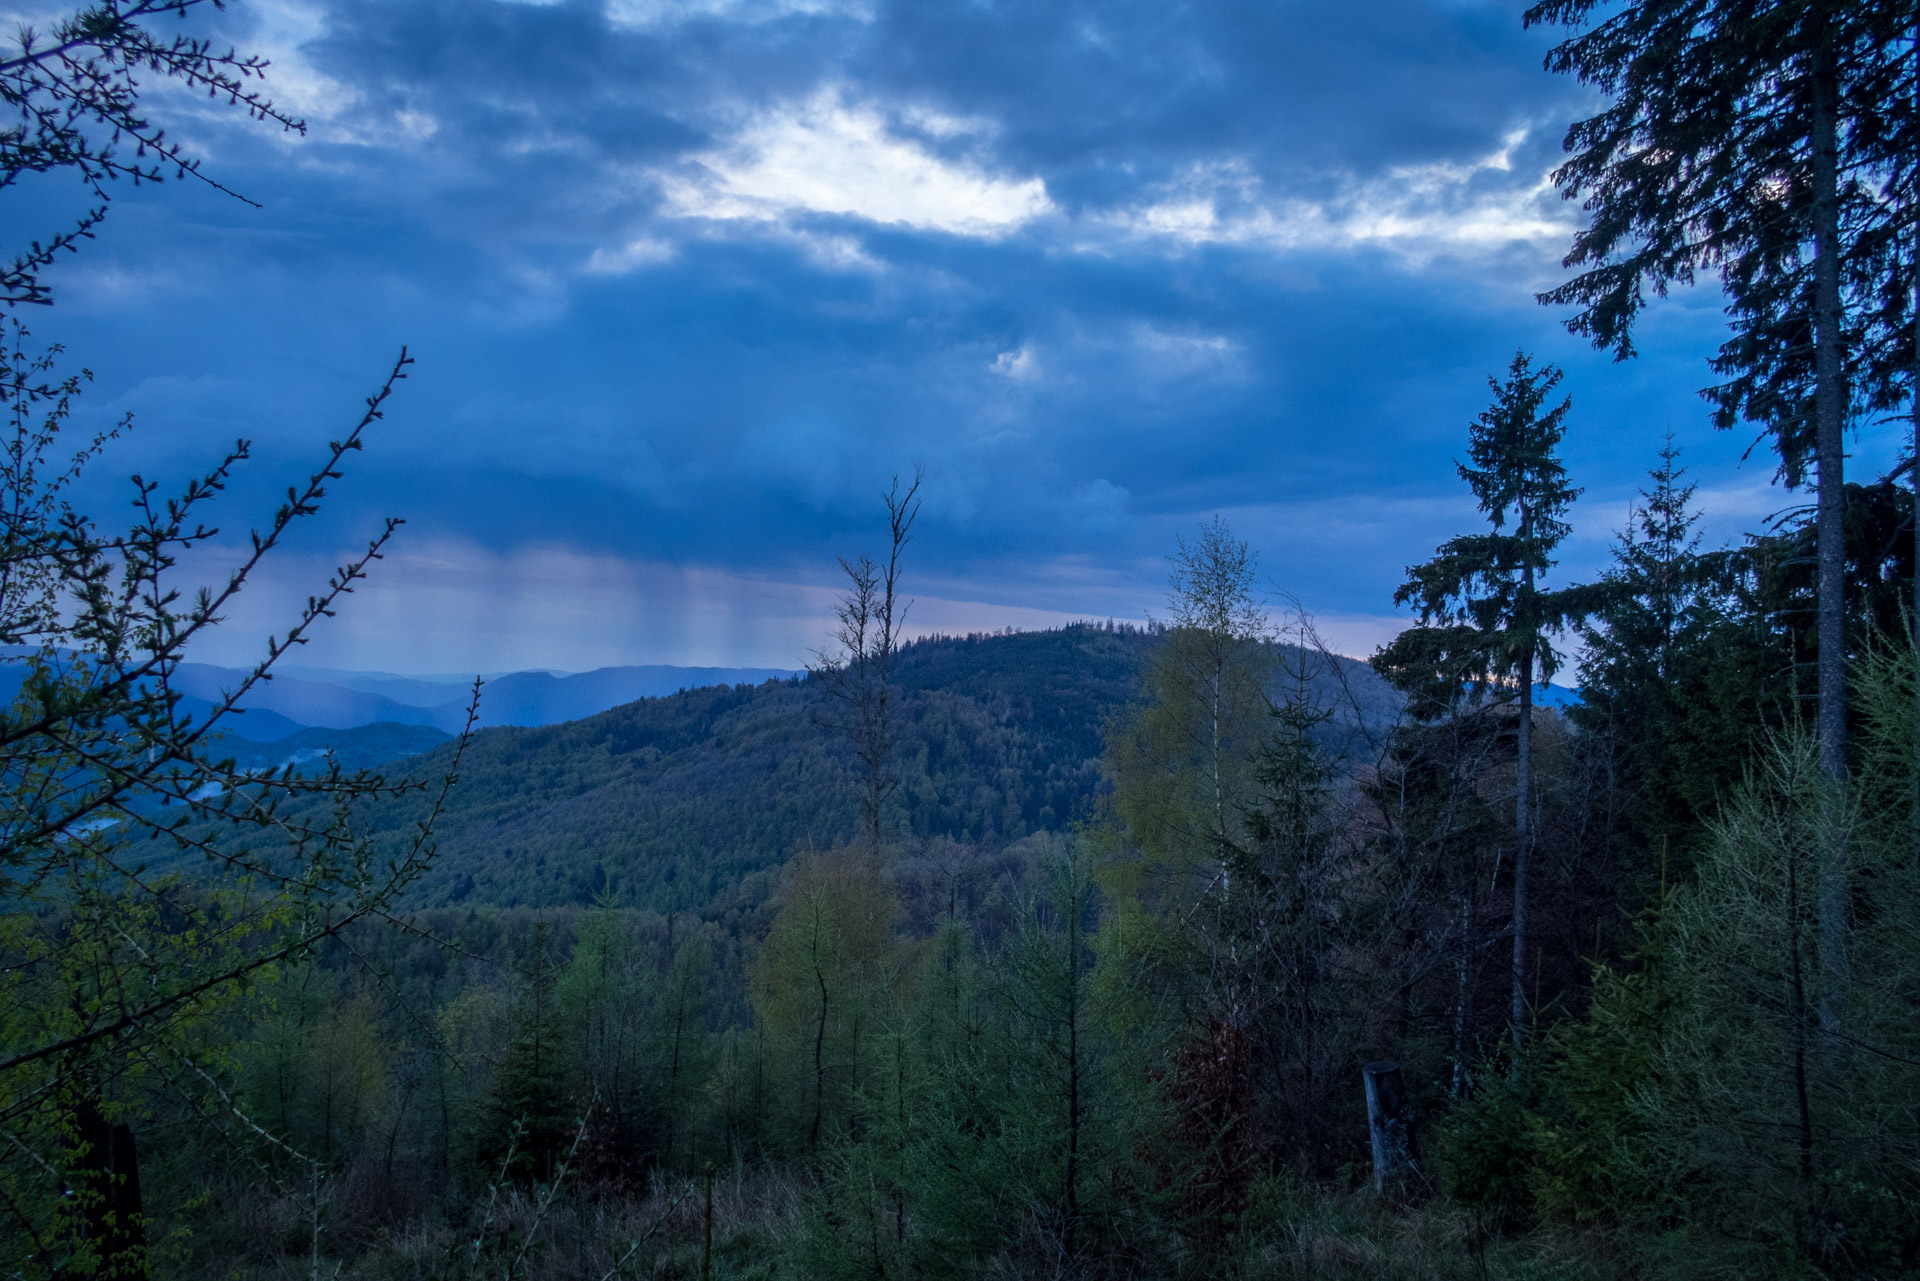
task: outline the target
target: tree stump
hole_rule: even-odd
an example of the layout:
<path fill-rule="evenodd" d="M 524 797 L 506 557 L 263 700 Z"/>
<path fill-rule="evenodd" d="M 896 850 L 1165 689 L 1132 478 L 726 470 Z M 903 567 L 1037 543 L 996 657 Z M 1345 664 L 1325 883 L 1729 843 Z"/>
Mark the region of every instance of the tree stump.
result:
<path fill-rule="evenodd" d="M 1385 1193 L 1390 1186 L 1400 1186 L 1418 1174 L 1412 1131 L 1411 1115 L 1400 1067 L 1395 1060 L 1369 1062 L 1362 1068 L 1370 1135 L 1376 1193 Z"/>

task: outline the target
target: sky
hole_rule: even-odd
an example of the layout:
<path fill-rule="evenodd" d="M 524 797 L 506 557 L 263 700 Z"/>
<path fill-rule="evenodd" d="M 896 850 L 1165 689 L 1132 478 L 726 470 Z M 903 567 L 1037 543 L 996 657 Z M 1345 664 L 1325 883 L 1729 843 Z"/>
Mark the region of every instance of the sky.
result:
<path fill-rule="evenodd" d="M 1336 648 L 1363 656 L 1408 621 L 1391 604 L 1406 567 L 1481 520 L 1453 467 L 1495 374 L 1522 348 L 1563 368 L 1573 408 L 1563 455 L 1583 495 L 1556 575 L 1564 582 L 1597 574 L 1667 431 L 1682 448 L 1714 543 L 1797 503 L 1749 432 L 1715 432 L 1698 394 L 1725 325 L 1712 287 L 1681 291 L 1649 312 L 1631 363 L 1589 350 L 1534 294 L 1555 284 L 1581 215 L 1551 184 L 1567 125 L 1597 104 L 1588 89 L 1541 69 L 1556 32 L 1523 29 L 1519 3 L 981 0 L 237 0 L 193 26 L 271 60 L 267 89 L 309 127 L 291 136 L 168 84 L 149 88 L 151 112 L 248 205 L 192 180 L 121 189 L 99 238 L 49 276 L 57 301 L 27 320 L 93 374 L 83 424 L 135 417 L 83 490 L 103 522 L 119 519 L 131 472 L 176 485 L 242 436 L 254 455 L 223 504 L 222 538 L 183 574 L 213 574 L 352 421 L 403 345 L 418 363 L 330 496 L 196 657 L 241 662 L 390 514 L 407 519 L 384 561 L 299 657 L 309 664 L 421 674 L 647 663 L 796 666 L 826 642 L 841 556 L 880 552 L 889 479 L 922 470 L 924 504 L 904 566 L 910 630 L 956 632 L 1164 614 L 1169 556 L 1216 514 L 1255 549 L 1268 602 L 1302 604 Z M 53 231 L 84 205 L 78 182 L 56 173 L 8 192 L 7 240 Z M 1892 432 L 1855 441 L 1858 470 L 1893 457 Z"/>

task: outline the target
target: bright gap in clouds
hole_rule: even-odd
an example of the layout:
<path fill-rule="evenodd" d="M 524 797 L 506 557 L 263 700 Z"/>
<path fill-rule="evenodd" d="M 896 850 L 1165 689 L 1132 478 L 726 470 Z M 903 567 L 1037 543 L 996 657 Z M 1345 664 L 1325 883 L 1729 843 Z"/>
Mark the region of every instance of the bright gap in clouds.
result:
<path fill-rule="evenodd" d="M 814 16 L 829 15 L 870 19 L 870 7 L 859 0 L 606 0 L 605 14 L 613 26 L 639 30 L 652 30 L 705 19 L 741 23 L 767 22 L 793 16 Z M 549 7 L 561 4 L 566 0 L 505 0 L 532 7 Z"/>
<path fill-rule="evenodd" d="M 971 163 L 946 159 L 896 131 L 873 106 L 848 103 L 840 90 L 829 88 L 802 102 L 785 103 L 756 118 L 723 147 L 693 158 L 690 172 L 663 177 L 667 213 L 684 218 L 778 222 L 805 213 L 850 216 L 871 222 L 972 237 L 998 237 L 1054 209 L 1041 179 L 996 176 Z M 978 124 L 925 113 L 910 122 L 932 137 L 964 137 L 980 132 Z"/>
<path fill-rule="evenodd" d="M 1470 163 L 1398 166 L 1376 179 L 1344 182 L 1336 195 L 1316 200 L 1272 197 L 1262 176 L 1243 159 L 1200 161 L 1151 192 L 1147 201 L 1108 213 L 1095 220 L 1131 239 L 1163 241 L 1184 250 L 1206 245 L 1244 246 L 1280 253 L 1382 246 L 1418 264 L 1442 253 L 1495 249 L 1517 242 L 1539 242 L 1559 247 L 1577 228 L 1577 212 L 1564 202 L 1545 171 L 1531 184 L 1485 178 L 1513 173 L 1513 156 L 1530 132 L 1524 128 L 1508 135 L 1498 149 Z"/>
<path fill-rule="evenodd" d="M 748 24 L 770 22 L 791 17 L 836 17 L 863 20 L 871 19 L 871 7 L 862 0 L 608 0 L 606 11 L 610 23 L 617 27 L 647 31 L 703 20 Z M 558 0 L 519 0 L 524 3 L 552 3 Z"/>

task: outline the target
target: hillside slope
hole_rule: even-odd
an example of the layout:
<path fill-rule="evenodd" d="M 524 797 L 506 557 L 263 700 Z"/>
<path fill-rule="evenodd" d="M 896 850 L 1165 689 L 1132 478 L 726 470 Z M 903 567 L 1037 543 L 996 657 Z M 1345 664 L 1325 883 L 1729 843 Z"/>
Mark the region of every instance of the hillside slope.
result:
<path fill-rule="evenodd" d="M 231 754 L 238 766 L 248 769 L 279 769 L 290 765 L 305 771 L 319 772 L 329 754 L 344 772 L 372 768 L 420 754 L 449 741 L 452 736 L 431 726 L 378 723 L 342 729 L 307 727 L 272 742 L 255 742 L 231 734 L 225 737 L 215 754 Z M 399 773 L 410 767 L 394 765 L 392 772 Z"/>
<path fill-rule="evenodd" d="M 418 892 L 423 905 L 474 903 L 539 906 L 587 902 L 604 889 L 653 910 L 722 914 L 762 903 L 780 866 L 798 850 L 829 847 L 853 837 L 857 823 L 857 779 L 844 738 L 825 722 L 833 710 L 818 689 L 792 680 L 696 690 L 637 702 L 567 725 L 483 730 L 473 740 L 440 835 L 441 858 Z M 1141 662 L 1154 637 L 1081 625 L 1056 631 L 922 641 L 903 650 L 898 661 L 900 787 L 894 798 L 894 828 L 910 835 L 1003 844 L 1038 830 L 1058 830 L 1091 813 L 1102 788 L 1099 758 L 1106 719 L 1138 694 Z M 421 802 L 383 804 L 367 813 L 377 841 L 394 844 L 422 814 Z M 444 747 L 412 761 L 415 774 L 431 778 L 447 759 Z M 1363 664 L 1349 664 L 1350 680 L 1373 681 Z"/>

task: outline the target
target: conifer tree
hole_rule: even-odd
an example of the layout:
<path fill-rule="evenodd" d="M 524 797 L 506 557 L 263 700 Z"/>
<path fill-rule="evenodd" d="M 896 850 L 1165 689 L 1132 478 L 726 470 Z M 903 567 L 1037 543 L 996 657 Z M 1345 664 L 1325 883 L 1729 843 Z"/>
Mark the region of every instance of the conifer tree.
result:
<path fill-rule="evenodd" d="M 1546 407 L 1563 374 L 1550 364 L 1535 370 L 1524 351 L 1513 358 L 1505 382 L 1488 379 L 1496 398 L 1469 428 L 1469 462 L 1456 465 L 1494 529 L 1489 533 L 1459 536 L 1440 546 L 1434 559 L 1408 568 L 1408 580 L 1395 594 L 1395 604 L 1414 604 L 1421 625 L 1383 650 L 1382 663 L 1392 667 L 1415 655 L 1473 682 L 1476 692 L 1510 684 L 1518 693 L 1518 738 L 1512 928 L 1513 943 L 1511 1020 L 1516 1045 L 1523 1036 L 1528 897 L 1532 828 L 1531 778 L 1534 681 L 1550 679 L 1558 663 L 1549 635 L 1564 627 L 1578 600 L 1577 589 L 1545 590 L 1539 581 L 1553 565 L 1553 553 L 1570 529 L 1561 518 L 1580 491 L 1570 486 L 1556 454 L 1572 402 Z"/>
<path fill-rule="evenodd" d="M 1705 565 L 1699 553 L 1698 514 L 1691 501 L 1696 487 L 1688 483 L 1670 432 L 1654 467 L 1614 551 L 1614 562 L 1601 583 L 1593 614 L 1580 629 L 1586 653 L 1581 665 L 1582 706 L 1574 711 L 1576 721 L 1619 740 L 1619 747 L 1643 767 L 1651 755 L 1671 749 L 1677 738 L 1679 652 L 1704 621 L 1699 615 L 1706 605 Z M 1657 768 L 1635 768 L 1627 786 L 1657 787 L 1670 794 L 1674 779 Z M 1671 802 L 1656 808 L 1677 816 L 1685 807 Z"/>
<path fill-rule="evenodd" d="M 1708 390 L 1720 426 L 1754 421 L 1775 437 L 1786 479 L 1798 484 L 1810 462 L 1816 471 L 1820 576 L 1819 727 L 1823 766 L 1834 779 L 1845 772 L 1844 550 L 1843 543 L 1844 428 L 1857 407 L 1893 396 L 1893 366 L 1864 359 L 1892 317 L 1867 305 L 1885 286 L 1894 205 L 1875 192 L 1876 159 L 1864 144 L 1886 132 L 1880 119 L 1896 4 L 1833 0 L 1764 4 L 1639 0 L 1555 48 L 1547 65 L 1598 87 L 1612 99 L 1601 112 L 1572 126 L 1566 140 L 1572 157 L 1554 176 L 1567 198 L 1586 198 L 1591 224 L 1576 237 L 1566 265 L 1584 269 L 1541 301 L 1580 307 L 1568 327 L 1623 359 L 1634 353 L 1632 331 L 1651 285 L 1655 294 L 1717 268 L 1733 332 L 1712 363 L 1725 382 Z M 1527 23 L 1582 24 L 1599 8 L 1595 0 L 1547 0 L 1528 11 Z"/>
<path fill-rule="evenodd" d="M 1897 0 L 1636 0 L 1552 50 L 1547 65 L 1599 88 L 1611 99 L 1600 112 L 1571 126 L 1565 143 L 1572 157 L 1554 176 L 1564 196 L 1585 199 L 1591 224 L 1577 235 L 1565 263 L 1581 273 L 1540 300 L 1579 308 L 1568 327 L 1623 359 L 1633 354 L 1632 330 L 1651 286 L 1656 296 L 1704 271 L 1718 271 L 1733 332 L 1711 364 L 1726 381 L 1707 390 L 1721 427 L 1752 421 L 1774 437 L 1787 481 L 1799 485 L 1810 462 L 1816 482 L 1817 727 L 1821 769 L 1837 784 L 1848 771 L 1844 432 L 1857 412 L 1899 400 L 1909 364 L 1875 356 L 1896 347 L 1906 317 L 1897 226 L 1913 212 L 1896 188 L 1903 157 L 1887 118 L 1903 98 L 1889 93 L 1911 16 Z M 1822 1029 L 1837 1039 L 1849 911 L 1844 850 L 1830 850 L 1820 876 L 1820 931 L 1833 969 L 1822 978 Z M 1527 11 L 1526 22 L 1580 26 L 1602 8 L 1597 0 L 1545 0 Z"/>
<path fill-rule="evenodd" d="M 1340 899 L 1338 866 L 1342 853 L 1336 797 L 1338 765 L 1317 739 L 1336 716 L 1315 694 L 1308 680 L 1325 653 L 1302 644 L 1283 661 L 1285 676 L 1269 714 L 1271 727 L 1253 768 L 1254 796 L 1244 815 L 1245 842 L 1232 850 L 1234 889 L 1216 912 L 1211 988 L 1224 1009 L 1213 1034 L 1196 1047 L 1213 1068 L 1202 1077 L 1219 1096 L 1238 1083 L 1220 1074 L 1229 1047 L 1245 1044 L 1246 1078 L 1267 1087 L 1259 1091 L 1275 1138 L 1291 1141 L 1296 1153 L 1318 1153 L 1327 1118 L 1327 1093 L 1345 1085 L 1343 1055 L 1328 1044 L 1340 1036 L 1328 1023 L 1329 989 L 1340 967 L 1327 964 L 1351 940 L 1343 935 L 1355 916 Z M 1207 1136 L 1213 1159 L 1223 1172 L 1249 1159 L 1256 1136 L 1249 1118 L 1223 1115 L 1220 1120 L 1237 1134 Z M 1303 619 L 1297 634 L 1304 643 L 1313 635 Z M 1213 1107 L 1224 1114 L 1226 1099 L 1213 1099 Z"/>
<path fill-rule="evenodd" d="M 644 966 L 629 921 L 605 895 L 578 922 L 571 957 L 555 982 L 554 999 L 558 1008 L 569 1054 L 579 1074 L 582 1095 L 594 1101 L 584 1173 L 590 1181 L 615 1186 L 645 1166 L 662 1103 L 647 1067 L 648 995 Z"/>
<path fill-rule="evenodd" d="M 679 944 L 662 979 L 660 994 L 654 1006 L 652 1059 L 655 1065 L 655 1093 L 667 1110 L 663 1158 L 670 1164 L 692 1144 L 689 1120 L 695 1112 L 708 1077 L 710 1063 L 705 1032 L 707 998 L 711 969 L 711 952 L 704 940 L 696 936 Z"/>
<path fill-rule="evenodd" d="M 549 1177 L 565 1150 L 572 1126 L 567 1086 L 568 1059 L 555 989 L 557 977 L 549 951 L 548 925 L 538 921 L 519 979 L 522 987 L 514 1012 L 512 1040 L 494 1084 L 490 1107 L 492 1126 L 481 1147 L 480 1158 L 491 1168 L 496 1161 L 512 1177 L 532 1180 Z"/>
<path fill-rule="evenodd" d="M 1058 840 L 1039 854 L 1033 891 L 1018 898 L 1007 939 L 988 961 L 979 1004 L 935 1036 L 916 1170 L 916 1200 L 939 1275 L 959 1262 L 1035 1250 L 1049 1267 L 1085 1264 L 1112 1240 L 1117 1220 L 1147 1208 L 1133 1198 L 1145 1180 L 1158 1104 L 1148 1072 L 1152 1029 L 1134 1020 L 1133 963 L 1115 926 L 1101 926 L 1104 905 L 1090 849 Z M 970 1004 L 966 966 L 927 985 L 938 1023 L 949 1003 Z M 1021 1276 L 1039 1271 L 1038 1258 L 1003 1265 Z"/>

